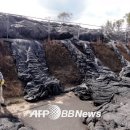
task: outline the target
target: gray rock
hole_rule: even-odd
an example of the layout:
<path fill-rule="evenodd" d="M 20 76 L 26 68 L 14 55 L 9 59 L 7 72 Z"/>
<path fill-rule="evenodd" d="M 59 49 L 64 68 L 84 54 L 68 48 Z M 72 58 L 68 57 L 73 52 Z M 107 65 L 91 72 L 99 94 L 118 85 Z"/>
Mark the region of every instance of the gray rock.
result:
<path fill-rule="evenodd" d="M 130 119 L 129 121 L 130 117 L 130 112 L 129 107 L 130 103 L 130 99 L 128 99 L 116 96 L 118 97 L 115 98 L 117 98 L 115 103 L 112 103 L 106 104 L 98 109 L 102 114 L 103 115 L 99 118 L 96 118 L 96 122 L 95 123 L 93 118 L 86 117 L 88 118 L 85 119 L 85 123 L 89 126 L 89 130 L 94 130 L 91 128 L 94 128 L 96 130 L 125 130 L 130 129 Z M 120 100 L 121 99 L 123 100 Z"/>

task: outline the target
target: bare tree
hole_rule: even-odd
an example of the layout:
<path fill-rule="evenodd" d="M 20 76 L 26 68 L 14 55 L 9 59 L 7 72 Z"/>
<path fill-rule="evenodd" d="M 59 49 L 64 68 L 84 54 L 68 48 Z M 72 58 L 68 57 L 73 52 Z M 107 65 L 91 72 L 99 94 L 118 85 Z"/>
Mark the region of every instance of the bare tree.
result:
<path fill-rule="evenodd" d="M 122 26 L 124 22 L 124 20 L 122 19 L 117 20 L 115 23 L 114 21 L 116 31 L 119 32 L 120 32 Z"/>
<path fill-rule="evenodd" d="M 115 27 L 115 24 L 112 22 L 108 20 L 105 25 L 105 26 L 102 27 L 106 34 L 107 33 L 108 34 L 113 32 Z"/>
<path fill-rule="evenodd" d="M 107 33 L 121 32 L 120 31 L 124 21 L 123 19 L 120 19 L 114 22 L 112 22 L 108 20 L 105 25 L 105 26 L 102 27 L 103 30 Z"/>
<path fill-rule="evenodd" d="M 130 12 L 125 15 L 125 16 L 128 27 L 130 27 Z"/>
<path fill-rule="evenodd" d="M 61 12 L 57 17 L 59 17 L 57 18 L 63 21 L 64 24 L 65 21 L 69 21 L 72 17 L 72 13 L 65 12 Z"/>
<path fill-rule="evenodd" d="M 129 41 L 130 37 L 130 12 L 128 13 L 124 16 L 126 20 L 127 24 L 126 33 L 126 45 Z"/>

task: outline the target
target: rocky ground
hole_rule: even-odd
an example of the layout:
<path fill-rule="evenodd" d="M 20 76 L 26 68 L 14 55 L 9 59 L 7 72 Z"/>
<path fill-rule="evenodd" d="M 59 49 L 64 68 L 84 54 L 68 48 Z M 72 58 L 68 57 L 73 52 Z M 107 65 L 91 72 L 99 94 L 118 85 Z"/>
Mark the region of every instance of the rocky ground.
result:
<path fill-rule="evenodd" d="M 88 126 L 90 130 L 126 130 L 130 129 L 130 109 L 129 111 L 130 103 L 130 99 L 125 97 L 119 96 L 115 96 L 115 97 L 111 103 L 106 104 L 101 107 L 100 107 L 96 110 L 99 111 L 102 113 L 102 117 L 99 119 L 85 118 L 84 122 L 82 122 L 88 125 L 86 126 Z"/>
<path fill-rule="evenodd" d="M 93 111 L 95 107 L 93 105 L 92 101 L 87 101 L 89 102 L 83 101 L 82 101 L 77 97 L 75 96 L 73 92 L 68 93 L 64 94 L 57 96 L 56 96 L 53 98 L 47 99 L 39 102 L 33 103 L 31 104 L 20 99 L 8 99 L 9 102 L 9 100 L 13 103 L 9 103 L 7 107 L 8 111 L 11 111 L 12 114 L 20 118 L 27 126 L 31 126 L 36 130 L 40 130 L 44 128 L 44 129 L 51 130 L 73 130 L 71 129 L 80 130 L 86 130 L 86 125 L 82 124 L 82 119 L 79 117 L 67 118 L 59 117 L 59 119 L 55 120 L 53 120 L 47 117 L 44 118 L 42 117 L 36 119 L 35 117 L 30 118 L 29 116 L 32 111 L 35 110 L 48 110 L 48 105 L 57 105 L 59 106 L 61 110 L 81 110 L 85 112 L 92 111 Z M 20 102 L 16 103 L 14 103 L 18 100 L 20 100 Z M 78 105 L 75 105 L 76 104 Z"/>

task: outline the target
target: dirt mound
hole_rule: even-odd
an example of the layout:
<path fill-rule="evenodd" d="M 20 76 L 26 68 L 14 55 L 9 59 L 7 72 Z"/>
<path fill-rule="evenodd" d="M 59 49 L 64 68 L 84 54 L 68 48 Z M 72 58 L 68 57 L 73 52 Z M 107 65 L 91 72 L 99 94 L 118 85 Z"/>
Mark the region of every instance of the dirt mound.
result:
<path fill-rule="evenodd" d="M 72 86 L 80 84 L 82 80 L 81 77 L 79 70 L 76 65 L 73 61 L 67 49 L 61 44 L 56 41 L 53 41 L 49 42 L 45 44 L 46 58 L 47 64 L 49 68 L 50 73 L 56 77 L 56 78 L 60 80 L 63 85 L 68 86 Z"/>
<path fill-rule="evenodd" d="M 92 44 L 91 44 L 95 53 L 96 57 L 100 59 L 103 64 L 103 65 L 108 67 L 113 71 L 117 73 L 119 73 L 121 71 L 122 67 L 121 62 L 116 55 L 111 47 L 106 45 L 107 44 L 98 43 L 94 43 Z"/>
<path fill-rule="evenodd" d="M 124 45 L 123 47 L 123 43 L 122 45 L 121 43 L 117 45 L 117 47 L 126 60 L 130 61 L 130 51 L 128 47 L 129 46 Z"/>

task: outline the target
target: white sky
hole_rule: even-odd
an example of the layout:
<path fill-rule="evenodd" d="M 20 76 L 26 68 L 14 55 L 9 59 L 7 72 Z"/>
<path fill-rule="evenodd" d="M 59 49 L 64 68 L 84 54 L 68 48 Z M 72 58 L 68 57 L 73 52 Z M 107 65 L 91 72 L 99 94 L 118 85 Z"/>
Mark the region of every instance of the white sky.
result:
<path fill-rule="evenodd" d="M 86 23 L 87 24 L 102 25 L 108 20 L 114 20 L 122 18 L 126 13 L 130 12 L 130 0 L 0 0 L 0 12 L 3 12 L 17 14 L 29 16 L 39 17 L 43 18 L 50 17 L 55 20 L 59 12 L 65 11 L 72 12 L 73 14 L 73 21 L 76 22 Z"/>

